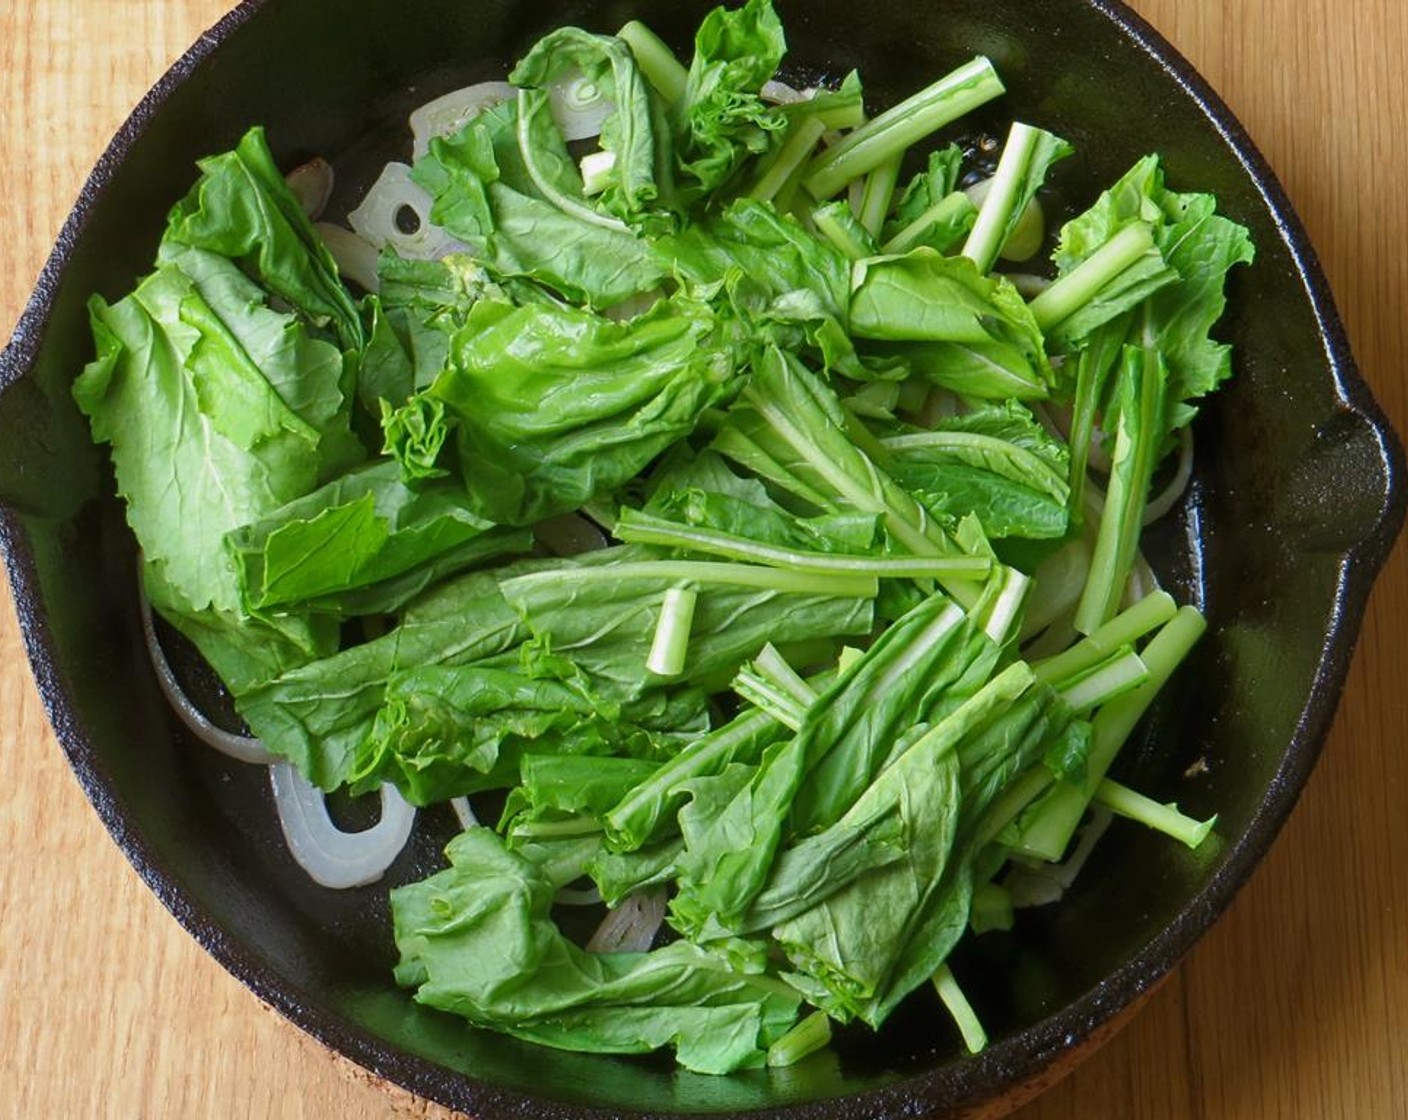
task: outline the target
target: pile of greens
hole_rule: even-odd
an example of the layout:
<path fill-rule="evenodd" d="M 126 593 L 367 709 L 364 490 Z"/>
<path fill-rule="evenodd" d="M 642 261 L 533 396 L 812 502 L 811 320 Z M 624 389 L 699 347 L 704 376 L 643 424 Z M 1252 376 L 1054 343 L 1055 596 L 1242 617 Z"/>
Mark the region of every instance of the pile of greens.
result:
<path fill-rule="evenodd" d="M 215 667 L 255 736 L 322 788 L 369 792 L 390 781 L 417 806 L 470 794 L 502 809 L 497 827 L 470 827 L 449 844 L 447 869 L 391 895 L 402 985 L 473 1024 L 553 1046 L 610 1053 L 673 1047 L 681 1065 L 711 1073 L 794 1061 L 828 1040 L 828 1021 L 878 1025 L 916 988 L 933 982 L 975 1049 L 983 1035 L 945 961 L 967 929 L 1012 924 L 1004 871 L 1014 859 L 1060 861 L 1093 803 L 1198 844 L 1208 829 L 1108 779 L 1114 756 L 1204 627 L 1199 613 L 1133 578 L 1151 485 L 1205 395 L 1231 374 L 1229 349 L 1211 339 L 1229 269 L 1253 256 L 1246 230 L 1218 215 L 1211 195 L 1175 193 L 1149 156 L 1058 232 L 1049 282 L 996 270 L 1042 245 L 1038 193 L 1070 145 L 1042 129 L 1015 123 L 996 163 L 932 136 L 1004 90 L 990 63 L 979 57 L 884 114 L 867 117 L 859 76 L 799 98 L 764 98 L 786 50 L 782 26 L 767 0 L 707 16 L 687 67 L 639 23 L 608 37 L 566 27 L 543 38 L 509 75 L 518 93 L 432 143 L 413 176 L 433 200 L 432 219 L 463 249 L 436 261 L 382 255 L 376 291 L 354 296 L 255 129 L 233 151 L 203 162 L 198 185 L 172 212 L 153 272 L 124 300 L 90 304 L 98 355 L 73 386 L 97 440 L 108 443 L 154 607 Z M 667 921 L 649 950 L 587 953 L 555 924 L 557 892 L 585 879 L 614 907 L 666 893 Z M 568 146 L 549 111 L 554 82 L 582 75 L 615 102 L 592 152 Z M 546 554 L 541 526 L 565 515 L 590 517 L 619 544 L 564 559 Z M 1089 477 L 1093 461 L 1109 465 L 1102 496 Z M 1043 423 L 1047 409 L 1069 412 L 1068 431 Z"/>

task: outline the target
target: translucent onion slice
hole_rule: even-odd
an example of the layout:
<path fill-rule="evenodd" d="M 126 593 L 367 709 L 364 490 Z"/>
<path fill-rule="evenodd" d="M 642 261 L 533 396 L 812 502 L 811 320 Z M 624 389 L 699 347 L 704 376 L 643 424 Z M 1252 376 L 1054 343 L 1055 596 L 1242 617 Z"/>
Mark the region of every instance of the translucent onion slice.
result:
<path fill-rule="evenodd" d="M 423 105 L 410 115 L 409 122 L 413 137 L 413 160 L 418 161 L 429 153 L 431 139 L 453 136 L 458 133 L 470 119 L 502 102 L 516 97 L 516 87 L 502 81 L 490 81 L 476 84 L 453 91 Z"/>
<path fill-rule="evenodd" d="M 381 819 L 370 829 L 351 833 L 340 830 L 329 817 L 322 791 L 304 779 L 291 764 L 279 762 L 269 767 L 271 786 L 281 826 L 288 847 L 296 862 L 320 885 L 337 890 L 370 884 L 379 880 L 409 840 L 416 811 L 389 783 L 381 789 Z"/>
<path fill-rule="evenodd" d="M 579 69 L 573 68 L 548 88 L 550 112 L 561 130 L 565 140 L 570 142 L 589 139 L 598 136 L 606 119 L 616 111 L 616 105 L 597 84 L 585 76 Z"/>
<path fill-rule="evenodd" d="M 205 744 L 230 757 L 249 764 L 266 765 L 278 760 L 265 748 L 259 739 L 235 734 L 214 726 L 185 694 L 168 662 L 155 629 L 151 605 L 144 593 L 139 593 L 139 601 L 144 633 L 148 650 L 162 693 L 187 728 Z"/>
<path fill-rule="evenodd" d="M 619 322 L 627 321 L 648 312 L 666 296 L 663 290 L 657 288 L 648 292 L 635 294 L 601 312 L 604 317 Z"/>
<path fill-rule="evenodd" d="M 1185 427 L 1180 432 L 1180 454 L 1176 473 L 1166 486 L 1146 503 L 1143 524 L 1148 525 L 1167 515 L 1181 498 L 1186 490 L 1192 476 L 1194 457 L 1194 443 L 1191 428 Z"/>
<path fill-rule="evenodd" d="M 434 260 L 467 248 L 442 228 L 432 224 L 430 218 L 433 201 L 430 195 L 411 180 L 411 168 L 402 163 L 392 162 L 387 165 L 358 208 L 349 213 L 348 219 L 354 231 L 378 250 L 389 245 L 403 259 Z M 408 211 L 406 229 L 397 222 L 403 211 Z"/>
<path fill-rule="evenodd" d="M 1062 864 L 1015 861 L 1003 881 L 1003 885 L 1010 891 L 1014 908 L 1026 908 L 1047 905 L 1058 902 L 1071 887 L 1113 819 L 1113 814 L 1101 805 L 1092 810 L 1091 819 L 1083 828 L 1074 851 Z"/>
<path fill-rule="evenodd" d="M 651 946 L 664 918 L 666 907 L 666 896 L 662 889 L 628 896 L 616 910 L 609 913 L 588 942 L 586 948 L 588 952 L 598 953 L 647 951 Z"/>
<path fill-rule="evenodd" d="M 1042 561 L 1034 573 L 1035 588 L 1027 603 L 1023 622 L 1022 639 L 1026 641 L 1045 630 L 1073 608 L 1079 601 L 1089 574 L 1090 550 L 1084 539 L 1074 539 Z"/>
<path fill-rule="evenodd" d="M 306 215 L 315 222 L 321 216 L 332 194 L 335 180 L 332 166 L 323 157 L 316 157 L 291 171 L 286 177 L 286 181 L 297 197 Z"/>
<path fill-rule="evenodd" d="M 816 94 L 816 90 L 801 91 L 783 82 L 775 80 L 770 80 L 762 85 L 759 91 L 760 99 L 769 103 L 781 105 L 790 104 L 805 100 Z"/>
<path fill-rule="evenodd" d="M 315 226 L 343 276 L 355 282 L 368 292 L 375 293 L 379 291 L 379 277 L 377 268 L 379 253 L 375 246 L 351 231 L 333 224 L 319 222 Z"/>
<path fill-rule="evenodd" d="M 479 822 L 467 798 L 462 796 L 450 799 L 450 804 L 462 828 L 466 830 L 478 826 Z"/>
<path fill-rule="evenodd" d="M 1025 300 L 1031 301 L 1051 286 L 1052 281 L 1042 276 L 1026 273 L 1006 273 L 1005 277 Z"/>
<path fill-rule="evenodd" d="M 1136 553 L 1121 603 L 1121 609 L 1126 609 L 1161 588 L 1158 578 L 1141 551 Z"/>

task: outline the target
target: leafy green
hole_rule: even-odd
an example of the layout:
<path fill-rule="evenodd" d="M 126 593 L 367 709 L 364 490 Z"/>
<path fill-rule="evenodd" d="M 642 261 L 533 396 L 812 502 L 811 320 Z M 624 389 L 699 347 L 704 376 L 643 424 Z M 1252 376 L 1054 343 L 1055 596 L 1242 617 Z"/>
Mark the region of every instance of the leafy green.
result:
<path fill-rule="evenodd" d="M 439 665 L 467 665 L 516 648 L 528 634 L 525 627 L 499 591 L 500 573 L 471 573 L 438 585 L 407 607 L 400 624 L 385 635 L 300 666 L 237 694 L 237 708 L 254 733 L 273 752 L 293 762 L 305 776 L 326 790 L 347 783 L 357 767 L 357 757 L 384 701 L 389 681 L 402 670 Z"/>
<path fill-rule="evenodd" d="M 664 276 L 646 244 L 627 229 L 586 219 L 580 212 L 567 213 L 545 197 L 524 164 L 518 140 L 518 102 L 506 102 L 472 118 L 463 131 L 452 138 L 431 140 L 430 154 L 415 166 L 413 177 L 434 198 L 431 220 L 471 247 L 475 255 L 503 276 L 532 278 L 568 298 L 603 308 L 655 287 Z M 542 143 L 555 143 L 555 165 L 569 163 L 560 135 L 541 128 L 535 134 Z M 544 150 L 537 155 L 541 162 L 550 158 Z"/>
<path fill-rule="evenodd" d="M 681 719 L 697 723 L 698 704 L 671 705 L 662 695 L 632 707 L 600 698 L 581 685 L 552 679 L 535 679 L 513 669 L 486 665 L 429 665 L 400 672 L 389 680 L 371 732 L 360 744 L 353 779 L 358 789 L 372 789 L 390 780 L 415 804 L 433 804 L 485 789 L 514 787 L 520 781 L 520 762 L 526 753 L 658 758 L 674 752 L 666 726 Z"/>
<path fill-rule="evenodd" d="M 363 326 L 354 301 L 342 283 L 336 264 L 277 167 L 261 127 L 249 130 L 234 150 L 199 162 L 203 176 L 188 196 L 171 211 L 163 244 L 163 261 L 174 247 L 187 246 L 228 257 L 266 289 L 297 309 L 313 327 L 332 326 L 344 349 L 357 350 L 364 342 Z"/>
<path fill-rule="evenodd" d="M 455 1012 L 473 1023 L 547 1045 L 598 1052 L 635 1053 L 672 1045 L 682 1066 L 702 1072 L 723 1073 L 763 1062 L 766 1049 L 792 1026 L 799 1000 L 784 986 L 766 976 L 735 971 L 720 957 L 683 941 L 646 953 L 588 954 L 567 940 L 549 918 L 555 887 L 533 863 L 506 849 L 491 830 L 476 827 L 458 836 L 446 850 L 452 866 L 427 880 L 392 892 L 392 912 L 400 958 L 397 981 L 415 988 L 418 1002 Z"/>
<path fill-rule="evenodd" d="M 762 752 L 785 734 L 785 729 L 764 713 L 752 709 L 724 725 L 690 742 L 646 780 L 626 792 L 603 816 L 609 845 L 620 851 L 633 851 L 641 848 L 657 837 L 668 822 L 670 814 L 677 811 L 686 799 L 690 781 L 703 777 L 712 777 L 734 763 L 752 764 L 757 762 Z"/>
<path fill-rule="evenodd" d="M 347 616 L 391 613 L 429 585 L 485 560 L 532 549 L 529 533 L 498 528 L 469 511 L 463 490 L 446 484 L 417 491 L 405 487 L 397 462 L 384 460 L 349 473 L 229 535 L 229 546 L 236 554 L 244 603 L 250 613 L 298 603 Z"/>
<path fill-rule="evenodd" d="M 976 211 L 972 204 L 952 207 L 952 214 L 943 222 L 932 220 L 940 216 L 937 210 L 956 194 L 962 163 L 962 151 L 955 143 L 929 153 L 927 167 L 914 175 L 903 192 L 892 215 L 886 221 L 880 238 L 888 252 L 906 252 L 923 244 L 939 252 L 947 252 L 971 227 Z"/>
<path fill-rule="evenodd" d="M 128 517 L 149 563 L 161 568 L 163 581 L 193 610 L 238 611 L 241 602 L 235 570 L 221 543 L 227 533 L 311 491 L 347 460 L 346 428 L 338 391 L 343 360 L 334 346 L 311 337 L 295 317 L 266 308 L 260 290 L 224 259 L 188 250 L 178 262 L 163 265 L 125 299 L 111 306 L 96 296 L 89 306 L 99 355 L 75 382 L 74 397 L 91 421 L 95 440 L 111 443 L 120 492 L 128 502 Z M 198 281 L 183 271 L 182 262 L 198 271 Z"/>
<path fill-rule="evenodd" d="M 670 587 L 691 586 L 699 591 L 685 668 L 671 683 L 707 683 L 721 675 L 731 676 L 741 662 L 768 641 L 783 642 L 822 636 L 864 634 L 872 627 L 875 577 L 794 573 L 744 565 L 652 560 L 633 562 L 625 548 L 615 552 L 628 554 L 615 562 L 542 571 L 503 582 L 501 591 L 542 646 L 570 659 L 574 670 L 585 674 L 603 695 L 633 698 L 660 684 L 645 673 L 646 657 L 664 594 Z"/>
<path fill-rule="evenodd" d="M 628 45 L 618 38 L 591 34 L 574 27 L 564 27 L 540 39 L 509 75 L 511 83 L 538 92 L 538 98 L 519 100 L 519 125 L 530 119 L 551 120 L 545 111 L 547 87 L 577 71 L 602 97 L 612 102 L 615 108 L 602 124 L 600 146 L 614 156 L 609 182 L 600 199 L 600 209 L 622 221 L 636 225 L 663 200 L 662 184 L 658 181 L 656 161 L 657 142 L 648 88 Z M 520 132 L 520 147 L 525 166 L 557 150 L 537 128 L 526 139 Z M 536 107 L 534 119 L 525 115 L 525 106 Z M 562 166 L 575 169 L 570 159 L 562 159 Z M 581 195 L 579 178 L 575 194 Z"/>
<path fill-rule="evenodd" d="M 720 6 L 709 13 L 699 27 L 683 95 L 673 108 L 680 187 L 686 198 L 697 198 L 728 183 L 746 157 L 766 151 L 785 124 L 785 117 L 757 96 L 763 84 L 772 78 L 786 51 L 785 34 L 770 0 L 748 0 L 742 7 L 730 11 Z"/>
<path fill-rule="evenodd" d="M 733 391 L 734 362 L 714 313 L 705 305 L 679 297 L 659 304 L 644 315 L 621 324 L 578 309 L 543 305 L 518 306 L 485 300 L 475 304 L 452 339 L 446 369 L 419 398 L 443 406 L 446 426 L 453 422 L 458 471 L 475 512 L 498 524 L 525 525 L 572 509 L 633 479 L 656 455 L 694 430 L 701 414 Z M 420 456 L 403 458 L 403 465 L 424 462 Z"/>
<path fill-rule="evenodd" d="M 1046 433 L 1020 401 L 987 404 L 959 416 L 939 420 L 932 431 L 921 431 L 885 438 L 882 442 L 890 457 L 896 481 L 921 497 L 928 509 L 955 517 L 975 512 L 991 539 L 1017 536 L 1035 539 L 1057 539 L 1066 536 L 1069 524 L 1068 452 L 1065 446 Z"/>
<path fill-rule="evenodd" d="M 1055 379 L 1046 355 L 1043 336 L 1028 306 L 1007 279 L 984 277 L 972 260 L 945 257 L 925 247 L 904 255 L 862 261 L 856 265 L 850 305 L 850 329 L 859 338 L 904 344 L 885 351 L 905 355 L 916 375 L 965 395 L 996 399 L 1045 397 Z"/>

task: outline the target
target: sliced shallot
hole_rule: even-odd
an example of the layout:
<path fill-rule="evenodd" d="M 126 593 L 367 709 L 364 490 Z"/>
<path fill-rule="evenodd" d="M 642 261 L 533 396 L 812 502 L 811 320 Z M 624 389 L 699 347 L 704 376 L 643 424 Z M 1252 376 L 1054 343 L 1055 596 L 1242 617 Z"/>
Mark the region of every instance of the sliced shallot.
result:
<path fill-rule="evenodd" d="M 598 136 L 606 119 L 616 112 L 616 104 L 599 85 L 584 75 L 580 70 L 574 68 L 549 87 L 550 111 L 565 140 L 570 142 L 589 139 Z"/>
<path fill-rule="evenodd" d="M 316 157 L 291 171 L 286 177 L 286 181 L 299 201 L 309 219 L 315 221 L 320 218 L 331 196 L 334 186 L 334 174 L 332 166 L 323 157 Z"/>
<path fill-rule="evenodd" d="M 783 82 L 775 80 L 770 80 L 763 84 L 759 91 L 759 98 L 767 103 L 782 105 L 796 103 L 815 95 L 816 90 L 806 91 L 801 91 Z"/>
<path fill-rule="evenodd" d="M 606 548 L 608 543 L 606 536 L 600 527 L 576 513 L 567 513 L 543 520 L 533 526 L 534 537 L 549 552 L 558 557 L 570 557 Z"/>
<path fill-rule="evenodd" d="M 479 826 L 479 822 L 467 798 L 462 796 L 450 799 L 450 804 L 462 828 L 466 830 Z"/>
<path fill-rule="evenodd" d="M 376 247 L 355 233 L 335 224 L 319 222 L 315 227 L 344 277 L 353 280 L 368 292 L 375 293 L 379 291 L 378 259 L 379 253 Z"/>
<path fill-rule="evenodd" d="M 181 687 L 166 657 L 155 629 L 152 608 L 144 592 L 138 594 L 144 633 L 148 650 L 161 691 L 186 727 L 205 744 L 230 757 L 245 763 L 263 765 L 275 762 L 277 758 L 265 748 L 259 739 L 228 732 L 214 725 L 187 696 Z"/>
<path fill-rule="evenodd" d="M 517 88 L 503 81 L 488 81 L 455 90 L 421 106 L 410 115 L 409 123 L 413 136 L 413 159 L 418 161 L 428 154 L 432 139 L 449 137 L 458 133 L 470 119 L 504 101 L 512 99 L 517 95 Z"/>
<path fill-rule="evenodd" d="M 296 862 L 320 885 L 336 890 L 375 883 L 404 848 L 410 836 L 416 812 L 389 783 L 381 788 L 381 817 L 375 826 L 360 832 L 342 832 L 329 817 L 323 792 L 303 778 L 290 763 L 278 762 L 269 767 L 271 786 L 284 838 Z"/>
<path fill-rule="evenodd" d="M 608 914 L 587 944 L 587 951 L 597 953 L 620 952 L 641 952 L 649 949 L 663 921 L 666 907 L 666 898 L 664 890 L 654 890 L 629 896 L 617 908 Z"/>
<path fill-rule="evenodd" d="M 1180 432 L 1180 449 L 1178 466 L 1175 474 L 1166 486 L 1146 503 L 1143 524 L 1148 525 L 1167 515 L 1184 494 L 1192 476 L 1194 456 L 1194 446 L 1191 428 L 1185 426 Z"/>
<path fill-rule="evenodd" d="M 378 249 L 390 245 L 402 259 L 437 260 L 465 247 L 442 228 L 431 223 L 432 197 L 411 179 L 411 168 L 402 163 L 390 162 L 359 206 L 348 215 L 348 221 L 357 234 Z"/>
<path fill-rule="evenodd" d="M 1098 806 L 1092 810 L 1091 820 L 1082 829 L 1076 847 L 1065 861 L 1059 864 L 1019 862 L 1014 861 L 1002 884 L 1011 892 L 1013 907 L 1024 908 L 1048 905 L 1060 900 L 1070 888 L 1113 819 L 1113 814 L 1106 808 Z"/>
<path fill-rule="evenodd" d="M 553 898 L 557 904 L 569 906 L 589 906 L 601 904 L 603 900 L 599 890 L 594 887 L 589 888 L 561 888 Z"/>

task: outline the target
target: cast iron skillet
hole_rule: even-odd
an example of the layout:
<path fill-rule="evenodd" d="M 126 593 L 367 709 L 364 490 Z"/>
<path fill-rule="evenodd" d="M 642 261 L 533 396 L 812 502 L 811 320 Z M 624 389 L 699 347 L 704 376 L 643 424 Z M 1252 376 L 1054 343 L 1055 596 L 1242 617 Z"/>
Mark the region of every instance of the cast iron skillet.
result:
<path fill-rule="evenodd" d="M 916 996 L 879 1037 L 844 1033 L 833 1051 L 789 1071 L 713 1078 L 674 1072 L 667 1062 L 567 1055 L 476 1032 L 413 1003 L 392 985 L 385 885 L 340 894 L 316 888 L 290 863 L 275 825 L 262 774 L 194 745 L 162 702 L 145 657 L 134 595 L 134 546 L 67 388 L 91 352 L 83 303 L 94 290 L 116 299 L 148 268 L 168 206 L 188 189 L 197 157 L 231 147 L 250 124 L 262 122 L 287 165 L 315 152 L 331 155 L 354 186 L 407 141 L 401 125 L 413 105 L 469 81 L 498 76 L 544 30 L 569 22 L 609 32 L 639 14 L 682 49 L 707 3 L 596 2 L 248 0 L 198 42 L 135 110 L 88 181 L 0 365 L 0 534 L 38 687 L 75 772 L 113 836 L 164 904 L 223 965 L 302 1028 L 367 1068 L 432 1099 L 487 1117 L 663 1116 L 702 1112 L 816 1118 L 948 1116 L 1003 1112 L 1100 1038 L 1172 967 L 1219 914 L 1268 848 L 1309 775 L 1334 715 L 1369 589 L 1404 519 L 1403 452 L 1356 370 L 1319 266 L 1279 185 L 1226 107 L 1158 34 L 1114 0 L 782 1 L 795 75 L 808 80 L 861 69 L 872 106 L 889 104 L 979 51 L 992 56 L 1012 93 L 977 125 L 999 131 L 1014 113 L 1072 139 L 1081 155 L 1061 167 L 1056 189 L 1081 206 L 1150 147 L 1163 153 L 1175 188 L 1215 190 L 1225 211 L 1252 228 L 1260 258 L 1236 275 L 1223 335 L 1237 345 L 1238 378 L 1198 423 L 1197 477 L 1191 495 L 1152 549 L 1166 583 L 1207 610 L 1212 630 L 1120 764 L 1122 778 L 1199 816 L 1220 813 L 1219 840 L 1195 854 L 1129 826 L 1102 851 L 1063 906 L 1025 916 L 1015 936 L 990 935 L 971 944 L 954 962 L 995 1042 L 982 1056 L 960 1059 L 957 1040 L 938 1007 Z M 430 811 L 387 880 L 392 885 L 429 874 L 452 827 L 448 813 Z"/>

